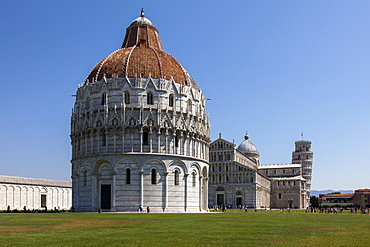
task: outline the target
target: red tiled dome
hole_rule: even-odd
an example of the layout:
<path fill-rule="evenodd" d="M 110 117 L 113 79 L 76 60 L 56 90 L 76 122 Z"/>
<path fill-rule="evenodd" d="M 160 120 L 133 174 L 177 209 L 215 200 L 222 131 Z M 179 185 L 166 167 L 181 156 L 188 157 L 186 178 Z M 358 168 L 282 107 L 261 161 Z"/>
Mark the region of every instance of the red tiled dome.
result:
<path fill-rule="evenodd" d="M 177 60 L 163 50 L 157 29 L 154 26 L 143 14 L 140 17 L 134 20 L 126 30 L 126 34 L 122 46 L 122 48 L 114 52 L 97 64 L 90 73 L 87 78 L 86 83 L 89 83 L 101 80 L 105 76 L 106 78 L 117 77 L 140 78 L 161 78 L 169 80 L 169 79 L 173 78 L 175 82 L 185 85 L 190 85 L 195 88 L 198 88 L 190 75 Z"/>

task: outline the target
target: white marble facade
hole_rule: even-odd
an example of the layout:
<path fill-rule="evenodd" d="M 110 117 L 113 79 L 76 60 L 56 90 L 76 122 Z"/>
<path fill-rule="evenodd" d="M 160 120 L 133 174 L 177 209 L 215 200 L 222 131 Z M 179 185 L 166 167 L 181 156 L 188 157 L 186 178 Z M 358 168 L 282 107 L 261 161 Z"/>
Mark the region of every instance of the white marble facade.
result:
<path fill-rule="evenodd" d="M 140 205 L 150 206 L 153 211 L 201 211 L 207 208 L 206 200 L 207 196 L 206 182 L 208 175 L 208 146 L 209 125 L 208 118 L 202 105 L 203 97 L 199 92 L 192 93 L 193 89 L 188 86 L 186 94 L 180 94 L 174 82 L 149 79 L 141 79 L 143 86 L 132 88 L 131 82 L 125 78 L 113 78 L 108 80 L 82 86 L 78 89 L 75 109 L 72 117 L 73 175 L 73 204 L 77 211 L 94 211 L 102 208 L 114 211 L 135 211 Z M 158 102 L 152 106 L 138 100 L 149 91 L 157 93 Z M 110 203 L 102 207 L 102 185 L 111 186 Z M 138 97 L 129 104 L 122 103 L 125 90 Z M 191 99 L 198 111 L 186 111 L 183 107 L 183 103 Z M 175 107 L 168 107 L 165 100 L 169 94 L 176 95 Z M 152 185 L 151 176 L 152 169 L 156 170 L 156 182 Z M 175 169 L 178 171 L 179 183 L 174 186 Z M 98 104 L 103 96 L 107 98 L 105 106 Z M 84 108 L 87 98 L 91 101 L 89 109 Z M 147 84 L 154 85 L 149 90 Z M 130 175 L 130 182 L 125 181 Z M 91 88 L 99 89 L 94 92 Z M 161 89 L 161 85 L 166 87 Z"/>
<path fill-rule="evenodd" d="M 72 194 L 72 182 L 43 179 L 30 178 L 7 176 L 0 175 L 0 210 L 7 210 L 8 208 L 11 210 L 23 210 L 25 206 L 27 210 L 42 210 L 49 209 L 68 210 L 71 208 Z"/>
<path fill-rule="evenodd" d="M 252 143 L 248 139 L 246 135 L 246 140 L 241 143 L 237 149 L 236 145 L 221 138 L 221 133 L 219 138 L 210 144 L 210 157 L 209 196 L 208 203 L 210 207 L 224 205 L 229 207 L 234 206 L 245 206 L 252 208 L 270 207 L 270 197 L 271 187 L 270 180 L 262 174 L 258 173 L 259 158 L 259 154 Z"/>
<path fill-rule="evenodd" d="M 292 164 L 268 165 L 260 165 L 260 155 L 253 143 L 249 141 L 248 135 L 245 136 L 245 140 L 236 148 L 235 144 L 222 139 L 220 133 L 220 138 L 210 144 L 209 206 L 224 204 L 228 206 L 246 206 L 254 208 L 305 208 L 309 206 L 309 202 L 312 170 L 312 161 L 313 155 L 310 141 L 295 141 L 295 150 L 292 154 Z"/>
<path fill-rule="evenodd" d="M 295 149 L 292 153 L 292 164 L 268 165 L 259 166 L 259 171 L 271 180 L 271 207 L 278 208 L 306 208 L 310 206 L 310 194 L 312 173 L 313 155 L 311 148 L 312 143 L 309 141 L 301 140 L 295 142 Z"/>
<path fill-rule="evenodd" d="M 93 70 L 86 81 L 77 88 L 76 99 L 71 121 L 73 200 L 73 207 L 78 211 L 95 211 L 99 210 L 124 212 L 137 211 L 141 204 L 145 209 L 148 205 L 152 212 L 200 212 L 207 211 L 208 190 L 207 185 L 210 123 L 205 107 L 206 98 L 183 67 L 179 65 L 174 69 L 170 67 L 177 61 L 167 62 L 171 57 L 162 51 L 158 35 L 152 35 L 156 30 L 152 23 L 142 15 L 126 29 L 126 36 L 139 29 L 138 34 L 147 33 L 139 39 L 130 47 L 130 37 L 125 38 L 124 47 L 106 58 Z M 141 77 L 132 78 L 128 72 L 143 69 L 144 73 L 135 73 Z M 115 68 L 105 65 L 106 72 L 100 79 L 99 74 L 105 64 L 114 63 Z M 161 73 L 161 78 L 153 78 L 158 71 Z M 185 78 L 184 81 L 176 81 L 175 78 Z M 152 61 L 163 55 L 162 60 Z M 149 56 L 143 56 L 144 52 L 148 52 Z M 167 76 L 174 72 L 177 76 Z M 171 72 L 165 76 L 166 69 Z M 121 56 L 127 56 L 124 60 Z"/>

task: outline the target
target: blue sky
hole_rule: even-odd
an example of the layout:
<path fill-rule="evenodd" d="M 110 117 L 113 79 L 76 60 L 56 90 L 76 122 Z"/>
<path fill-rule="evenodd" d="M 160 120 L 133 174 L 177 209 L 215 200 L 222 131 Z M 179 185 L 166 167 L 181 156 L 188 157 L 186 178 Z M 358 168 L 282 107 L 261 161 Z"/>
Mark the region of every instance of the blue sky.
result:
<path fill-rule="evenodd" d="M 246 131 L 260 152 L 262 164 L 290 163 L 295 141 L 301 139 L 300 133 L 304 131 L 304 139 L 311 140 L 314 153 L 314 165 L 312 189 L 346 189 L 369 188 L 370 162 L 367 157 L 370 152 L 369 110 L 370 72 L 370 1 L 267 1 L 98 1 L 13 1 L 0 2 L 0 64 L 2 96 L 0 102 L 3 107 L 0 125 L 0 153 L 2 162 L 0 174 L 63 180 L 70 180 L 71 149 L 69 136 L 71 111 L 74 101 L 73 95 L 79 83 L 83 82 L 94 65 L 121 46 L 126 27 L 140 14 L 141 7 L 145 8 L 145 13 L 158 29 L 165 51 L 171 54 L 189 71 L 209 99 L 207 106 L 211 119 L 211 139 L 216 140 L 220 131 L 224 139 L 240 144 Z"/>

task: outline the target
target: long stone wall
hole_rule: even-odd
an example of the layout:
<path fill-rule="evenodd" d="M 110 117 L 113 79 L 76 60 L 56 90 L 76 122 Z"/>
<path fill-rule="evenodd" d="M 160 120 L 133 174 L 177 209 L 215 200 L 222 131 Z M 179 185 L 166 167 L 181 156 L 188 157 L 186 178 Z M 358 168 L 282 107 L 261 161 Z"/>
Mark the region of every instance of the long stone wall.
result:
<path fill-rule="evenodd" d="M 23 210 L 25 206 L 28 209 L 57 209 L 70 209 L 72 204 L 72 192 L 71 183 L 69 182 L 51 180 L 35 179 L 6 176 L 0 176 L 0 210 L 8 210 L 8 206 L 10 210 L 18 209 L 16 210 Z M 59 186 L 54 186 L 59 184 Z"/>

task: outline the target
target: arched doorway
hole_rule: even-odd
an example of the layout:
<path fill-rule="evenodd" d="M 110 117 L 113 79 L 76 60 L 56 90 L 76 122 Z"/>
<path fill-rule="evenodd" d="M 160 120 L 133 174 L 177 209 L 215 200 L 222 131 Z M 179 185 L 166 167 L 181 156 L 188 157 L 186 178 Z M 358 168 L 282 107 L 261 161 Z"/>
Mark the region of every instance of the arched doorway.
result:
<path fill-rule="evenodd" d="M 101 209 L 111 209 L 111 185 L 109 184 L 101 184 L 101 191 L 100 189 L 101 197 Z"/>
<path fill-rule="evenodd" d="M 236 194 L 236 196 L 235 205 L 240 206 L 243 204 L 242 201 L 242 192 L 241 191 L 237 191 Z"/>
<path fill-rule="evenodd" d="M 202 170 L 202 196 L 201 194 L 202 200 L 201 204 L 202 206 L 202 210 L 208 211 L 208 172 L 206 167 L 205 166 Z"/>
<path fill-rule="evenodd" d="M 103 163 L 99 168 L 99 177 L 100 203 L 100 207 L 98 208 L 105 210 L 111 210 L 112 208 L 112 200 L 113 202 L 112 195 L 112 170 L 110 164 L 106 163 Z"/>
<path fill-rule="evenodd" d="M 216 205 L 224 205 L 225 203 L 225 191 L 224 187 L 221 187 L 221 186 L 217 188 L 216 191 Z"/>
<path fill-rule="evenodd" d="M 294 203 L 293 199 L 289 199 L 288 202 L 289 208 L 293 208 L 293 201 Z"/>

